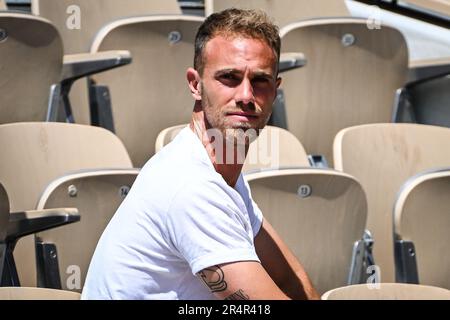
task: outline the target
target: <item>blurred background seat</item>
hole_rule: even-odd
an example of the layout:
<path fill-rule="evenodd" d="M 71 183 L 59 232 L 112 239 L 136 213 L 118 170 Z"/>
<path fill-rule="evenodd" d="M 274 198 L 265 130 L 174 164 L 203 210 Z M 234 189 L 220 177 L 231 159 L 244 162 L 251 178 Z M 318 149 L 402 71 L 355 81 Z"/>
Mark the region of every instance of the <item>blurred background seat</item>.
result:
<path fill-rule="evenodd" d="M 450 241 L 450 211 L 450 168 L 445 168 L 424 172 L 410 178 L 401 188 L 397 196 L 394 207 L 394 232 L 395 250 L 396 282 L 418 283 L 450 289 L 450 252 L 448 248 Z"/>
<path fill-rule="evenodd" d="M 387 283 L 379 283 L 379 287 L 375 287 L 375 284 L 362 284 L 342 287 L 331 290 L 322 295 L 322 300 L 450 300 L 450 291 L 442 288 L 411 284 Z"/>
<path fill-rule="evenodd" d="M 339 130 L 350 126 L 367 123 L 391 122 L 396 89 L 403 85 L 406 80 L 408 63 L 408 54 L 405 40 L 399 31 L 384 25 L 380 30 L 367 29 L 366 20 L 345 18 L 343 19 L 320 19 L 294 23 L 286 26 L 280 30 L 282 41 L 282 51 L 301 52 L 305 55 L 307 62 L 303 68 L 287 72 L 283 76 L 282 88 L 285 102 L 284 120 L 274 124 L 290 131 L 300 140 L 308 154 L 324 156 L 331 168 L 333 166 L 332 147 L 334 137 Z M 282 110 L 275 108 L 274 113 Z"/>
<path fill-rule="evenodd" d="M 83 286 L 90 261 L 96 247 L 98 240 L 119 206 L 128 193 L 139 171 L 138 169 L 106 169 L 102 170 L 85 170 L 75 173 L 64 175 L 51 182 L 44 191 L 38 203 L 37 208 L 42 209 L 58 207 L 77 207 L 82 218 L 79 223 L 61 229 L 53 229 L 36 234 L 36 244 L 38 272 L 38 286 L 59 289 L 81 291 Z"/>
<path fill-rule="evenodd" d="M 0 155 L 0 180 L 8 193 L 11 211 L 21 211 L 35 209 L 39 199 L 46 186 L 53 180 L 71 171 L 85 169 L 116 168 L 132 168 L 131 161 L 123 144 L 115 135 L 104 129 L 91 126 L 51 122 L 32 122 L 0 125 L 0 144 L 2 148 Z M 14 254 L 22 286 L 36 286 L 36 271 L 34 247 L 34 236 L 21 238 L 16 247 Z"/>
<path fill-rule="evenodd" d="M 362 252 L 357 253 L 358 243 L 363 237 L 367 214 L 367 205 L 365 193 L 358 181 L 349 175 L 329 169 L 305 168 L 301 169 L 271 170 L 256 173 L 245 174 L 245 178 L 250 185 L 252 197 L 267 219 L 297 257 L 304 267 L 316 289 L 321 293 L 334 288 L 361 281 L 358 277 L 361 273 L 357 266 L 361 266 Z"/>
<path fill-rule="evenodd" d="M 381 282 L 394 282 L 393 222 L 392 209 L 398 192 L 407 179 L 425 170 L 450 166 L 450 129 L 436 126 L 413 124 L 401 124 L 388 123 L 384 124 L 371 124 L 352 127 L 341 130 L 336 136 L 334 143 L 334 160 L 336 170 L 342 171 L 352 175 L 360 181 L 366 193 L 368 202 L 368 211 L 367 228 L 372 234 L 374 241 L 373 251 L 376 265 L 380 267 Z"/>

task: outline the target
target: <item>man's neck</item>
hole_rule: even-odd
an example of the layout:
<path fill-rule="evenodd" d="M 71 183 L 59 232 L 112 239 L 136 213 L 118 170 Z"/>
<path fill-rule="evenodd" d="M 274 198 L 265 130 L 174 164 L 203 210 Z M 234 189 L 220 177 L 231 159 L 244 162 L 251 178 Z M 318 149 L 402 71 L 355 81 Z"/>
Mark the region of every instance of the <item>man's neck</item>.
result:
<path fill-rule="evenodd" d="M 248 145 L 244 147 L 233 144 L 227 144 L 225 137 L 222 137 L 223 139 L 222 143 L 214 142 L 216 138 L 211 135 L 212 131 L 208 131 L 203 111 L 194 111 L 190 125 L 190 129 L 196 134 L 204 146 L 211 161 L 216 171 L 221 175 L 228 185 L 234 188 L 241 172 L 248 149 Z M 217 150 L 218 146 L 221 150 Z"/>

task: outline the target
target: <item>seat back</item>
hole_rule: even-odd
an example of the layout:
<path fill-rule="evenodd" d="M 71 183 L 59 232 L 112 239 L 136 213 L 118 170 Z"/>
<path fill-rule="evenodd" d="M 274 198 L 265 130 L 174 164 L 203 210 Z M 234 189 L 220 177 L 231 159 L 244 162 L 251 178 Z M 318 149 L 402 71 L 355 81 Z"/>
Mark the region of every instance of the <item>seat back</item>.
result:
<path fill-rule="evenodd" d="M 251 143 L 242 171 L 246 173 L 268 169 L 273 169 L 299 167 L 310 167 L 307 155 L 303 147 L 296 137 L 286 130 L 272 126 L 265 126 L 257 139 Z M 155 147 L 155 152 L 157 152 L 174 139 L 176 136 L 186 125 L 179 125 L 167 128 L 160 132 L 156 140 Z"/>
<path fill-rule="evenodd" d="M 63 47 L 61 38 L 57 30 L 48 20 L 27 14 L 4 12 L 0 12 L 0 68 L 1 72 L 0 87 L 0 124 L 25 121 L 45 121 L 49 99 L 51 85 L 58 82 L 61 76 Z"/>
<path fill-rule="evenodd" d="M 64 49 L 66 54 L 83 53 L 88 52 L 97 32 L 105 25 L 113 21 L 126 17 L 138 16 L 156 14 L 181 14 L 181 10 L 176 0 L 130 0 L 126 1 L 120 0 L 97 0 L 93 1 L 87 0 L 32 0 L 31 3 L 32 14 L 44 17 L 52 22 L 60 32 L 64 41 Z"/>
<path fill-rule="evenodd" d="M 32 123 L 19 123 L 0 125 L 0 145 L 2 149 L 0 156 L 0 179 L 8 193 L 10 200 L 11 211 L 21 211 L 35 208 L 42 192 L 49 182 L 70 171 L 84 169 L 107 168 L 131 168 L 132 164 L 125 148 L 120 140 L 110 132 L 101 128 L 76 124 L 36 122 Z M 36 282 L 34 251 L 34 236 L 23 238 L 19 241 L 14 253 L 21 283 L 25 286 L 35 286 Z"/>
<path fill-rule="evenodd" d="M 181 14 L 177 0 L 94 0 L 31 0 L 32 13 L 49 19 L 56 27 L 61 34 L 64 41 L 64 50 L 65 54 L 85 53 L 89 52 L 93 41 L 96 35 L 103 26 L 118 19 L 136 16 L 162 14 Z M 86 79 L 84 78 L 75 82 L 70 93 L 70 97 L 75 123 L 90 124 L 89 100 Z M 118 49 L 127 50 L 126 46 Z M 128 105 L 122 106 L 122 108 L 127 109 Z"/>
<path fill-rule="evenodd" d="M 210 15 L 211 13 L 220 11 L 232 7 L 251 9 L 261 9 L 269 14 L 279 26 L 284 26 L 290 23 L 306 19 L 328 17 L 337 17 L 350 16 L 344 0 L 317 0 L 313 1 L 303 0 L 205 0 L 205 12 L 206 16 Z"/>
<path fill-rule="evenodd" d="M 376 287 L 371 287 L 371 285 L 365 284 L 354 285 L 337 288 L 329 291 L 322 295 L 322 300 L 450 300 L 450 291 L 442 288 L 429 286 L 411 284 L 391 283 L 381 283 Z"/>
<path fill-rule="evenodd" d="M 25 287 L 0 287 L 0 300 L 80 300 L 81 296 L 79 293 L 62 290 L 50 289 L 45 288 Z"/>
<path fill-rule="evenodd" d="M 367 226 L 374 238 L 374 252 L 375 262 L 381 269 L 381 282 L 394 282 L 394 276 L 392 210 L 397 192 L 399 192 L 401 185 L 410 177 L 424 170 L 437 167 L 445 167 L 450 165 L 450 129 L 441 127 L 413 124 L 389 124 L 373 124 L 357 126 L 342 130 L 336 136 L 334 144 L 334 152 L 335 168 L 355 176 L 363 186 L 368 198 L 368 215 Z"/>
<path fill-rule="evenodd" d="M 79 223 L 68 226 L 63 230 L 57 228 L 36 234 L 37 245 L 46 244 L 44 245 L 55 244 L 57 255 L 50 258 L 57 259 L 59 272 L 62 288 L 66 290 L 74 290 L 81 291 L 83 286 L 90 261 L 100 237 L 102 233 L 131 187 L 139 171 L 138 169 L 120 169 L 116 170 L 102 170 L 86 171 L 65 175 L 51 182 L 45 190 L 36 208 L 41 209 L 70 206 L 76 207 L 82 216 Z M 38 272 L 38 283 L 47 286 L 45 277 L 39 278 L 42 272 Z M 49 261 L 46 261 L 45 265 L 55 265 Z"/>
<path fill-rule="evenodd" d="M 111 92 L 112 102 L 112 110 L 116 134 L 121 138 L 125 145 L 135 166 L 140 167 L 155 153 L 154 146 L 158 133 L 168 127 L 189 121 L 192 113 L 192 98 L 187 86 L 185 73 L 187 68 L 193 64 L 195 33 L 204 19 L 200 17 L 177 15 L 132 18 L 119 20 L 104 27 L 97 36 L 92 46 L 92 52 L 121 49 L 125 48 L 130 51 L 133 58 L 133 63 L 123 68 L 102 73 L 95 76 L 95 81 L 100 84 L 108 86 Z"/>
<path fill-rule="evenodd" d="M 0 10 L 7 10 L 7 8 L 6 4 L 4 0 L 0 0 Z"/>
<path fill-rule="evenodd" d="M 251 188 L 252 197 L 261 210 L 264 216 L 273 226 L 303 265 L 316 289 L 321 293 L 348 283 L 354 244 L 362 238 L 366 221 L 367 209 L 366 197 L 360 184 L 352 176 L 331 170 L 308 168 L 310 169 L 292 169 L 268 171 L 244 175 Z"/>
<path fill-rule="evenodd" d="M 282 90 L 285 96 L 285 110 L 287 127 L 303 144 L 308 154 L 324 155 L 332 167 L 332 145 L 334 137 L 339 130 L 353 125 L 391 121 L 396 89 L 402 86 L 406 80 L 408 61 L 408 55 L 406 43 L 401 33 L 395 29 L 382 25 L 380 30 L 369 30 L 365 19 L 344 18 L 340 19 L 318 19 L 290 24 L 280 30 L 282 38 L 282 50 L 288 52 L 304 52 L 307 62 L 306 66 L 283 74 Z"/>
<path fill-rule="evenodd" d="M 412 177 L 403 185 L 397 197 L 394 208 L 394 239 L 398 241 L 405 241 L 412 242 L 415 250 L 409 254 L 415 258 L 417 267 L 419 283 L 450 289 L 450 252 L 448 248 L 450 241 L 450 196 L 450 168 L 428 172 Z M 398 276 L 403 279 L 409 276 L 406 269 L 402 268 L 402 264 L 406 262 L 401 255 L 395 254 L 396 273 L 403 272 Z"/>

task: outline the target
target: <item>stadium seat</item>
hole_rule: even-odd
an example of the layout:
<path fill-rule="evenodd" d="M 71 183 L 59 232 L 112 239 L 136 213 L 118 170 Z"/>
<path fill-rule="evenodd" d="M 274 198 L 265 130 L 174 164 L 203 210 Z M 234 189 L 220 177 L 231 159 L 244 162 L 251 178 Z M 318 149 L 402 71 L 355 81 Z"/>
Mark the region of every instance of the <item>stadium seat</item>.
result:
<path fill-rule="evenodd" d="M 244 175 L 251 188 L 252 197 L 265 216 L 303 265 L 313 284 L 320 294 L 328 290 L 351 283 L 361 283 L 358 277 L 361 272 L 357 266 L 361 266 L 362 252 L 357 250 L 359 242 L 363 236 L 367 213 L 367 204 L 364 191 L 358 181 L 349 175 L 328 169 L 306 168 L 300 169 L 272 170 Z"/>
<path fill-rule="evenodd" d="M 381 282 L 394 282 L 393 222 L 392 209 L 394 205 L 395 197 L 403 183 L 412 176 L 422 171 L 440 167 L 448 167 L 450 163 L 450 129 L 440 127 L 415 124 L 400 124 L 388 123 L 386 124 L 371 124 L 352 127 L 340 131 L 336 136 L 334 143 L 334 154 L 335 168 L 356 177 L 361 183 L 367 195 L 368 203 L 368 213 L 367 228 L 372 233 L 374 241 L 374 254 L 375 262 L 380 268 Z"/>
<path fill-rule="evenodd" d="M 421 173 L 409 179 L 401 188 L 397 196 L 394 207 L 394 230 L 395 252 L 396 278 L 397 282 L 417 283 L 450 289 L 450 252 L 448 248 L 450 241 L 450 196 L 450 167 Z"/>
<path fill-rule="evenodd" d="M 32 0 L 32 13 L 47 18 L 53 23 L 61 34 L 64 42 L 64 50 L 65 54 L 91 53 L 91 46 L 94 39 L 101 28 L 110 23 L 119 19 L 137 16 L 165 14 L 182 14 L 176 0 L 131 0 L 127 1 L 119 0 L 98 0 L 94 1 L 84 0 Z M 89 82 L 85 78 L 74 83 L 70 96 L 74 121 L 81 124 L 93 124 L 113 129 L 110 119 L 110 95 L 114 96 L 121 93 L 108 92 L 104 87 L 98 87 Z M 118 50 L 129 50 L 119 44 Z M 128 104 L 119 106 L 123 109 L 129 109 Z M 87 88 L 89 83 L 91 92 L 88 94 Z M 141 44 L 149 42 L 146 40 Z M 106 108 L 105 103 L 106 96 Z"/>
<path fill-rule="evenodd" d="M 406 81 L 408 62 L 408 54 L 405 40 L 399 31 L 384 25 L 378 30 L 367 29 L 366 20 L 353 18 L 343 18 L 341 19 L 316 19 L 290 24 L 281 29 L 282 43 L 282 51 L 301 52 L 305 55 L 307 62 L 303 68 L 283 74 L 282 88 L 285 99 L 286 129 L 293 133 L 303 144 L 308 154 L 324 156 L 331 167 L 333 166 L 332 155 L 332 146 L 334 137 L 339 130 L 350 126 L 367 123 L 391 122 L 395 93 Z"/>
<path fill-rule="evenodd" d="M 4 0 L 0 0 L 0 10 L 7 10 L 7 8 L 6 4 Z"/>
<path fill-rule="evenodd" d="M 131 187 L 139 171 L 138 169 L 106 169 L 102 170 L 86 170 L 75 173 L 64 175 L 51 182 L 44 191 L 37 205 L 37 209 L 60 207 L 77 207 L 82 218 L 79 223 L 61 229 L 54 229 L 42 232 L 36 233 L 36 244 L 38 267 L 38 286 L 50 288 L 81 291 L 91 258 L 93 254 L 100 236 Z"/>
<path fill-rule="evenodd" d="M 130 51 L 133 58 L 133 63 L 125 68 L 97 75 L 94 79 L 96 83 L 108 86 L 112 96 L 112 113 L 115 131 L 124 143 L 135 166 L 140 168 L 154 153 L 154 143 L 159 132 L 167 127 L 188 122 L 191 118 L 193 102 L 185 78 L 186 69 L 193 63 L 195 33 L 204 19 L 200 17 L 177 15 L 168 15 L 164 16 L 150 16 L 122 19 L 106 25 L 97 35 L 90 50 L 94 52 L 126 48 Z"/>
<path fill-rule="evenodd" d="M 58 31 L 48 20 L 23 13 L 6 12 L 0 13 L 0 67 L 2 71 L 2 82 L 0 86 L 0 124 L 7 123 L 29 121 L 53 121 L 71 119 L 70 108 L 68 94 L 74 81 L 81 77 L 113 68 L 130 62 L 129 52 L 105 52 L 89 55 L 89 59 L 83 54 L 63 56 L 62 41 Z"/>
<path fill-rule="evenodd" d="M 450 103 L 450 57 L 438 59 L 431 59 L 411 62 L 408 82 L 401 88 L 397 92 L 397 96 L 393 121 L 398 122 L 417 123 L 450 127 L 450 113 L 448 107 Z"/>
<path fill-rule="evenodd" d="M 41 288 L 29 287 L 0 287 L 0 300 L 80 300 L 81 297 L 80 293 L 61 290 Z"/>
<path fill-rule="evenodd" d="M 31 123 L 17 123 L 0 125 L 0 144 L 2 148 L 0 155 L 0 180 L 8 193 L 12 211 L 21 211 L 35 209 L 38 201 L 44 189 L 50 182 L 58 177 L 71 171 L 83 169 L 118 168 L 132 168 L 131 161 L 125 148 L 121 141 L 110 132 L 104 129 L 90 126 L 72 124 L 48 122 L 46 123 L 35 122 Z M 36 280 L 34 246 L 34 237 L 23 237 L 18 243 L 14 253 L 21 283 L 25 286 L 36 286 Z"/>
<path fill-rule="evenodd" d="M 312 1 L 304 0 L 205 0 L 205 15 L 207 16 L 214 12 L 218 12 L 227 8 L 233 7 L 253 9 L 260 9 L 268 13 L 280 27 L 282 27 L 290 23 L 313 18 L 338 17 L 343 17 L 350 16 L 344 0 L 316 0 Z"/>
<path fill-rule="evenodd" d="M 411 284 L 391 283 L 380 283 L 378 288 L 373 284 L 363 284 L 347 286 L 334 289 L 331 290 L 322 295 L 321 299 L 324 300 L 450 300 L 450 291 L 442 288 L 429 286 Z"/>
<path fill-rule="evenodd" d="M 245 173 L 270 169 L 305 167 L 309 167 L 310 165 L 308 158 L 304 149 L 300 142 L 289 131 L 276 127 L 266 126 L 255 141 L 251 144 L 242 171 Z M 176 136 L 187 124 L 167 128 L 160 132 L 156 140 L 155 147 L 156 152 L 160 151 L 164 146 L 173 140 Z"/>
<path fill-rule="evenodd" d="M 17 271 L 13 256 L 14 247 L 18 240 L 26 235 L 71 223 L 79 221 L 80 217 L 76 208 L 64 208 L 41 210 L 34 210 L 10 213 L 9 208 L 9 198 L 2 184 L 0 184 L 0 286 L 19 286 L 20 282 L 17 275 Z"/>
<path fill-rule="evenodd" d="M 46 121 L 51 85 L 59 82 L 62 70 L 63 49 L 61 39 L 57 30 L 48 20 L 22 13 L 0 12 L 0 68 L 1 72 L 0 93 L 0 124 L 24 121 Z"/>

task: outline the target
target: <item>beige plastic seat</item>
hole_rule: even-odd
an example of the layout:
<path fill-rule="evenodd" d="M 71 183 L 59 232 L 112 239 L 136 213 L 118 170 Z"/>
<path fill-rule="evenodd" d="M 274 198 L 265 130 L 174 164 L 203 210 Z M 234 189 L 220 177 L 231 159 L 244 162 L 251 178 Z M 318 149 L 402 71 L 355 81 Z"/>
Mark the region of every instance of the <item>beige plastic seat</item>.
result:
<path fill-rule="evenodd" d="M 0 287 L 0 300 L 80 300 L 81 296 L 80 293 L 62 290 L 50 289 L 45 288 L 25 287 Z"/>
<path fill-rule="evenodd" d="M 0 0 L 0 10 L 7 10 L 7 8 L 6 4 L 4 0 Z"/>
<path fill-rule="evenodd" d="M 269 126 L 265 127 L 257 139 L 250 146 L 242 171 L 245 173 L 269 169 L 273 169 L 299 167 L 310 167 L 307 155 L 301 143 L 288 131 L 277 127 Z M 184 124 L 167 128 L 160 132 L 156 140 L 155 147 L 155 152 L 159 151 L 167 144 L 172 141 L 181 130 L 188 125 Z"/>
<path fill-rule="evenodd" d="M 154 0 L 150 1 L 142 0 L 133 0 L 125 2 L 121 0 L 98 0 L 94 1 L 84 0 L 32 0 L 32 14 L 39 15 L 45 17 L 52 21 L 64 39 L 64 46 L 65 54 L 85 53 L 89 52 L 93 39 L 102 26 L 112 21 L 125 17 L 137 16 L 155 14 L 179 14 L 181 11 L 176 0 Z M 92 120 L 89 107 L 89 99 L 86 78 L 75 82 L 70 93 L 70 97 L 74 118 L 76 123 L 90 124 Z M 124 51 L 126 48 L 119 48 Z"/>
<path fill-rule="evenodd" d="M 48 123 L 35 122 L 31 123 L 17 123 L 0 125 L 0 145 L 2 149 L 0 156 L 0 180 L 9 194 L 11 211 L 22 211 L 36 208 L 37 203 L 44 189 L 50 182 L 58 177 L 71 171 L 83 169 L 116 168 L 132 168 L 131 161 L 123 144 L 115 135 L 104 129 L 90 126 L 60 123 Z M 14 253 L 22 286 L 36 286 L 34 247 L 34 237 L 26 237 L 19 241 Z"/>
<path fill-rule="evenodd" d="M 71 223 L 79 221 L 80 217 L 76 208 L 52 208 L 44 210 L 32 210 L 17 212 L 10 212 L 8 194 L 0 182 L 0 287 L 9 286 L 19 286 L 20 282 L 17 275 L 16 265 L 13 256 L 14 249 L 15 245 L 20 238 L 33 233 L 58 227 Z"/>
<path fill-rule="evenodd" d="M 108 86 L 112 95 L 112 109 L 115 131 L 124 143 L 135 166 L 140 167 L 155 153 L 154 144 L 159 132 L 168 127 L 189 121 L 192 113 L 192 106 L 190 93 L 186 84 L 185 75 L 186 69 L 193 64 L 194 43 L 195 35 L 204 18 L 199 17 L 175 15 L 153 16 L 124 19 L 108 24 L 97 35 L 91 49 L 93 52 L 126 48 L 130 51 L 134 61 L 130 66 L 97 75 L 94 79 L 98 83 Z"/>
<path fill-rule="evenodd" d="M 42 209 L 57 207 L 77 207 L 81 215 L 81 222 L 58 229 L 53 229 L 36 234 L 38 257 L 38 282 L 40 286 L 61 288 L 67 290 L 81 291 L 91 258 L 93 254 L 100 236 L 131 187 L 139 171 L 138 169 L 120 169 L 114 170 L 107 169 L 103 170 L 91 170 L 65 175 L 53 181 L 48 185 L 40 199 L 37 208 Z M 52 250 L 58 254 L 54 255 L 47 254 Z"/>
<path fill-rule="evenodd" d="M 126 1 L 120 0 L 97 0 L 93 1 L 87 0 L 31 0 L 31 7 L 33 15 L 38 15 L 44 17 L 52 22 L 58 29 L 64 40 L 64 46 L 65 54 L 85 53 L 89 51 L 93 40 L 98 31 L 105 25 L 113 21 L 126 17 L 163 14 L 181 14 L 181 10 L 176 0 L 130 0 Z M 80 22 L 79 29 L 77 23 Z"/>
<path fill-rule="evenodd" d="M 408 180 L 402 187 L 397 197 L 394 208 L 394 230 L 395 250 L 396 282 L 412 282 L 450 289 L 450 252 L 448 248 L 450 241 L 450 196 L 450 168 L 434 170 L 416 175 Z"/>
<path fill-rule="evenodd" d="M 415 124 L 388 124 L 372 124 L 357 126 L 345 129 L 338 133 L 334 142 L 334 160 L 336 169 L 355 176 L 361 183 L 367 195 L 368 203 L 368 215 L 367 226 L 374 238 L 374 253 L 375 263 L 381 267 L 381 282 L 394 282 L 393 225 L 392 210 L 396 196 L 404 182 L 413 175 L 432 168 L 441 167 L 446 167 L 450 165 L 450 129 L 441 127 Z"/>
<path fill-rule="evenodd" d="M 324 155 L 332 168 L 332 146 L 334 137 L 339 130 L 351 126 L 368 123 L 391 122 L 396 89 L 403 86 L 406 80 L 408 65 L 408 54 L 405 39 L 399 31 L 381 24 L 381 29 L 373 30 L 368 28 L 366 19 L 347 18 L 335 19 L 318 19 L 289 24 L 280 30 L 282 41 L 282 52 L 303 52 L 307 61 L 305 67 L 283 74 L 282 88 L 285 98 L 285 108 L 287 129 L 293 133 L 303 144 L 308 154 Z"/>
<path fill-rule="evenodd" d="M 45 121 L 47 113 L 51 85 L 58 82 L 61 76 L 63 51 L 62 42 L 57 30 L 48 20 L 27 14 L 4 12 L 0 12 L 0 68 L 1 72 L 0 87 L 0 124 L 25 121 Z"/>
<path fill-rule="evenodd" d="M 252 196 L 266 218 L 274 227 L 303 265 L 317 291 L 322 293 L 333 288 L 349 284 L 354 275 L 357 257 L 353 249 L 358 241 L 362 239 L 366 222 L 367 208 L 366 198 L 362 188 L 358 181 L 349 175 L 332 170 L 307 168 L 309 169 L 291 169 L 267 171 L 244 175 L 251 188 Z"/>
<path fill-rule="evenodd" d="M 64 54 L 89 53 L 94 39 L 101 28 L 107 24 L 122 18 L 127 18 L 136 16 L 170 14 L 181 14 L 181 10 L 176 0 L 125 0 L 31 0 L 32 13 L 49 19 L 56 27 L 61 34 L 64 41 Z M 92 119 L 90 113 L 86 77 L 75 82 L 70 94 L 70 99 L 72 103 L 75 123 L 90 124 Z M 139 44 L 149 47 L 153 44 L 149 38 Z M 128 50 L 132 48 L 123 47 L 121 43 L 118 44 L 117 50 Z M 115 96 L 122 94 L 121 92 L 115 93 L 111 91 L 112 99 L 112 103 L 114 103 Z M 119 106 L 125 110 L 129 108 L 129 104 Z"/>
<path fill-rule="evenodd" d="M 329 291 L 322 295 L 322 300 L 450 300 L 450 291 L 442 288 L 412 284 L 388 283 L 379 283 L 379 288 L 371 287 L 376 285 L 374 284 L 360 284 L 337 288 Z"/>
<path fill-rule="evenodd" d="M 251 9 L 260 9 L 268 13 L 274 20 L 281 27 L 293 22 L 306 19 L 330 17 L 344 17 L 350 15 L 346 6 L 344 0 L 316 0 L 312 1 L 306 0 L 205 0 L 205 12 L 206 16 L 210 15 L 211 13 L 220 11 L 232 7 Z"/>

